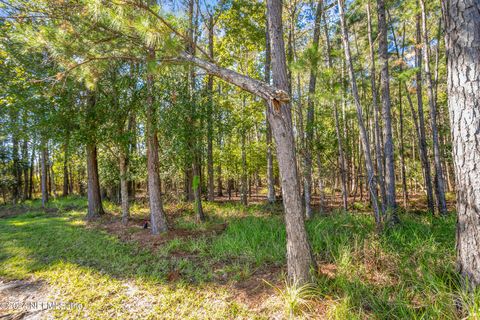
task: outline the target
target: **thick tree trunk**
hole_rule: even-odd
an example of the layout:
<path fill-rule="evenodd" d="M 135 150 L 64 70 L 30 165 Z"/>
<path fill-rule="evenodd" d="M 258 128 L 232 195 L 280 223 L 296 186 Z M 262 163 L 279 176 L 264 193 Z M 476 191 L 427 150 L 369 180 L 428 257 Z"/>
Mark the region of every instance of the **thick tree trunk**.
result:
<path fill-rule="evenodd" d="M 390 90 L 389 72 L 388 59 L 388 52 L 387 29 L 385 4 L 385 0 L 377 0 L 378 25 L 379 37 L 378 35 L 379 45 L 379 60 L 381 68 L 381 85 L 382 109 L 384 124 L 384 144 L 385 166 L 386 205 L 386 208 L 389 215 L 390 222 L 395 223 L 399 221 L 396 209 L 395 174 L 394 163 L 394 150 L 392 128 Z"/>
<path fill-rule="evenodd" d="M 315 265 L 309 243 L 302 212 L 302 204 L 298 180 L 290 104 L 287 99 L 278 100 L 269 98 L 269 104 L 268 117 L 277 146 L 277 156 L 279 164 L 282 186 L 282 193 L 284 205 L 287 237 L 287 268 L 290 281 L 295 284 L 301 284 L 311 281 L 310 272 Z M 275 86 L 284 92 L 288 91 L 287 69 L 282 27 L 282 0 L 267 0 L 267 13 L 271 45 L 271 61 L 273 82 Z"/>
<path fill-rule="evenodd" d="M 90 142 L 86 145 L 87 165 L 88 183 L 87 187 L 88 203 L 88 208 L 87 219 L 93 219 L 97 218 L 104 213 L 101 199 L 100 190 L 98 170 L 97 155 L 97 149 L 95 144 Z"/>
<path fill-rule="evenodd" d="M 381 229 L 381 219 L 377 200 L 377 187 L 373 169 L 373 164 L 371 158 L 370 145 L 363 118 L 362 107 L 360 103 L 355 75 L 351 58 L 349 42 L 348 37 L 348 33 L 345 20 L 343 6 L 343 0 L 338 0 L 339 13 L 340 17 L 342 37 L 346 63 L 349 74 L 351 87 L 357 112 L 358 126 L 359 124 L 361 142 L 363 149 L 369 189 L 371 197 L 371 201 L 374 211 L 374 215 L 377 229 Z"/>
<path fill-rule="evenodd" d="M 48 169 L 48 152 L 47 148 L 46 143 L 45 141 L 42 141 L 41 148 L 41 185 L 42 207 L 45 208 L 48 201 L 47 179 Z"/>
<path fill-rule="evenodd" d="M 168 231 L 167 223 L 163 207 L 161 192 L 160 188 L 159 163 L 157 131 L 155 117 L 156 119 L 156 113 L 154 99 L 154 79 L 151 73 L 147 75 L 147 122 L 146 126 L 147 142 L 147 163 L 148 185 L 149 202 L 150 210 L 151 230 L 152 234 L 157 234 Z M 155 53 L 153 49 L 149 49 L 148 58 L 151 62 L 155 57 Z"/>
<path fill-rule="evenodd" d="M 427 87 L 427 93 L 430 111 L 430 122 L 432 131 L 435 174 L 435 191 L 437 203 L 437 209 L 441 215 L 445 215 L 447 212 L 444 181 L 442 166 L 442 156 L 441 152 L 436 118 L 437 116 L 437 110 L 433 85 L 432 76 L 430 71 L 429 50 L 429 43 L 426 18 L 426 12 L 424 0 L 420 0 L 422 15 L 423 54 L 425 76 Z"/>
<path fill-rule="evenodd" d="M 374 112 L 373 114 L 374 118 L 375 134 L 375 147 L 376 161 L 378 182 L 381 195 L 382 203 L 381 207 L 382 209 L 382 213 L 385 214 L 386 207 L 387 201 L 386 190 L 383 172 L 384 172 L 384 162 L 382 153 L 381 148 L 381 132 L 380 119 L 379 114 L 380 114 L 378 102 L 378 96 L 376 84 L 376 75 L 375 58 L 373 42 L 372 35 L 372 28 L 370 8 L 370 2 L 368 2 L 367 5 L 368 34 L 370 52 L 371 66 L 370 71 L 371 75 L 370 76 L 371 82 Z"/>
<path fill-rule="evenodd" d="M 453 142 L 453 153 L 456 182 L 457 208 L 457 268 L 470 289 L 480 286 L 480 189 L 478 185 L 480 178 L 480 153 L 478 128 L 480 127 L 480 72 L 479 68 L 480 54 L 480 3 L 476 0 L 442 0 L 445 17 L 448 81 L 448 101 Z"/>
<path fill-rule="evenodd" d="M 427 196 L 427 205 L 430 211 L 434 213 L 435 209 L 433 195 L 433 190 L 431 176 L 430 163 L 428 157 L 425 129 L 425 123 L 423 107 L 422 82 L 422 50 L 420 46 L 421 44 L 421 34 L 419 17 L 417 15 L 416 30 L 416 40 L 417 44 L 415 47 L 415 53 L 416 67 L 419 69 L 416 73 L 416 82 L 417 104 L 418 111 L 419 141 L 419 151 L 423 169 L 425 185 Z"/>

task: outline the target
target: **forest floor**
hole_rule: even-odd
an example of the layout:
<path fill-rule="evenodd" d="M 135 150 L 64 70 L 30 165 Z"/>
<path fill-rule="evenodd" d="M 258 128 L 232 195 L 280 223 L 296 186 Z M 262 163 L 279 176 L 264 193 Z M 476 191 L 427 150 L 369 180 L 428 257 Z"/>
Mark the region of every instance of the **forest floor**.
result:
<path fill-rule="evenodd" d="M 85 222 L 86 202 L 85 198 L 67 197 L 52 200 L 44 211 L 37 200 L 18 206 L 0 206 L 0 319 L 88 318 L 93 319 L 280 319 L 292 317 L 323 319 L 452 319 L 466 318 L 479 319 L 480 296 L 464 293 L 454 271 L 455 239 L 455 216 L 434 217 L 418 209 L 400 213 L 402 222 L 379 235 L 375 233 L 372 215 L 359 211 L 346 212 L 333 211 L 306 222 L 320 275 L 315 285 L 295 289 L 285 285 L 285 236 L 281 205 L 253 203 L 246 207 L 230 201 L 205 203 L 204 208 L 208 218 L 206 223 L 199 225 L 195 222 L 191 204 L 171 203 L 166 205 L 171 232 L 154 237 L 141 227 L 148 214 L 148 208 L 140 203 L 132 206 L 132 220 L 126 228 L 119 222 L 119 206 L 105 202 L 106 215 L 95 222 Z M 459 311 L 458 305 L 464 305 L 463 311 Z"/>

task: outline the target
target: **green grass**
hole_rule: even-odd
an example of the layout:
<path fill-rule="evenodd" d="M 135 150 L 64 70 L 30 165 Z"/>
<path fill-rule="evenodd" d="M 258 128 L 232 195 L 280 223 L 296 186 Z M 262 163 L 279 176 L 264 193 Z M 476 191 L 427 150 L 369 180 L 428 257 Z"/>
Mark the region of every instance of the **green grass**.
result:
<path fill-rule="evenodd" d="M 44 279 L 62 301 L 81 303 L 85 307 L 81 310 L 56 310 L 55 316 L 61 318 L 83 317 L 95 319 L 116 318 L 120 319 L 193 318 L 223 319 L 228 318 L 269 318 L 281 312 L 285 305 L 309 305 L 304 313 L 334 319 L 455 319 L 465 317 L 478 320 L 480 301 L 479 295 L 464 292 L 454 271 L 455 216 L 436 218 L 426 214 L 401 214 L 402 223 L 380 235 L 375 234 L 373 220 L 369 215 L 338 212 L 308 221 L 307 226 L 320 273 L 315 289 L 315 297 L 308 296 L 309 303 L 294 300 L 303 298 L 300 289 L 285 287 L 280 270 L 285 270 L 285 246 L 286 238 L 280 207 L 255 204 L 245 208 L 236 204 L 205 203 L 205 209 L 210 221 L 198 227 L 188 205 L 167 206 L 167 212 L 176 211 L 175 227 L 203 232 L 210 227 L 223 222 L 227 224 L 225 231 L 215 236 L 201 233 L 195 238 L 174 238 L 153 251 L 132 242 L 126 244 L 114 236 L 85 223 L 85 199 L 71 197 L 51 201 L 46 212 L 41 210 L 38 201 L 25 204 L 22 208 L 4 207 L 0 209 L 0 277 L 10 279 Z M 263 296 L 262 307 L 254 310 L 237 297 L 238 292 L 231 287 L 249 281 L 257 272 L 276 272 L 269 280 L 274 288 L 285 288 L 282 295 L 271 289 L 272 300 Z M 455 305 L 456 298 L 463 302 L 465 311 L 460 314 Z M 141 217 L 146 209 L 136 205 L 133 213 Z M 107 211 L 118 212 L 118 207 L 107 203 Z M 17 215 L 4 215 L 17 210 Z"/>

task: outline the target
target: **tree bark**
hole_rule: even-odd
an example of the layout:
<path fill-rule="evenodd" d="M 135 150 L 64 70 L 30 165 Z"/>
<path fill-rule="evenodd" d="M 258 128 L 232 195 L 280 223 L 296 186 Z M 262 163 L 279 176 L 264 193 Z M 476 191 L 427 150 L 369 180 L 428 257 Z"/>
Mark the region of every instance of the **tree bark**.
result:
<path fill-rule="evenodd" d="M 358 126 L 359 124 L 361 142 L 363 149 L 368 182 L 368 186 L 370 193 L 372 206 L 373 206 L 375 222 L 378 230 L 381 230 L 381 219 L 379 209 L 378 207 L 377 190 L 376 182 L 373 170 L 373 164 L 371 158 L 370 145 L 363 118 L 362 106 L 361 105 L 355 75 L 351 58 L 350 47 L 348 37 L 348 33 L 345 20 L 343 6 L 343 0 L 338 0 L 339 13 L 340 17 L 341 29 L 346 63 L 350 79 L 351 88 L 357 112 Z"/>
<path fill-rule="evenodd" d="M 313 37 L 312 42 L 313 54 L 313 58 L 311 62 L 308 91 L 307 104 L 307 115 L 305 132 L 304 157 L 304 173 L 303 171 L 304 184 L 305 206 L 306 210 L 305 214 L 307 219 L 312 218 L 313 214 L 311 206 L 312 178 L 312 153 L 313 145 L 314 123 L 314 116 L 315 106 L 314 97 L 316 89 L 317 76 L 318 60 L 317 56 L 319 43 L 320 31 L 320 25 L 322 17 L 323 5 L 323 0 L 319 0 L 316 8 Z"/>
<path fill-rule="evenodd" d="M 435 174 L 435 191 L 437 203 L 437 209 L 441 215 L 445 215 L 447 211 L 445 193 L 445 186 L 442 167 L 442 156 L 440 146 L 437 124 L 437 110 L 434 90 L 431 72 L 430 69 L 428 37 L 426 17 L 426 12 L 424 0 L 420 0 L 422 23 L 423 47 L 423 52 L 424 68 L 427 87 L 427 95 L 429 103 L 430 115 L 430 122 L 432 131 Z"/>
<path fill-rule="evenodd" d="M 246 146 L 246 137 L 247 133 L 245 127 L 245 122 L 242 118 L 241 131 L 241 156 L 242 160 L 241 177 L 241 205 L 247 206 L 248 202 L 247 198 L 248 184 L 247 186 L 248 181 L 247 172 Z M 242 115 L 246 114 L 246 98 L 244 94 L 242 104 L 243 110 Z"/>
<path fill-rule="evenodd" d="M 32 199 L 33 197 L 33 192 L 34 186 L 33 182 L 35 165 L 35 142 L 33 142 L 32 145 L 31 156 L 29 166 L 29 184 L 28 195 L 28 199 Z"/>
<path fill-rule="evenodd" d="M 447 59 L 448 101 L 452 136 L 453 140 L 453 153 L 456 182 L 457 210 L 457 229 L 456 233 L 457 243 L 457 264 L 458 270 L 471 291 L 480 285 L 480 189 L 478 185 L 480 178 L 480 168 L 478 164 L 480 160 L 479 135 L 478 129 L 480 125 L 480 72 L 479 68 L 480 54 L 480 3 L 476 0 L 443 0 L 442 3 L 445 20 Z"/>
<path fill-rule="evenodd" d="M 273 145 L 272 138 L 272 132 L 270 124 L 268 120 L 268 100 L 266 103 L 266 133 L 267 155 L 267 187 L 268 191 L 267 195 L 267 199 L 270 204 L 274 203 L 276 199 L 275 188 L 275 184 L 273 162 L 273 154 L 272 149 Z M 269 33 L 268 22 L 266 25 L 266 36 L 265 71 L 265 83 L 270 84 L 271 60 L 270 36 Z"/>
<path fill-rule="evenodd" d="M 68 162 L 68 148 L 69 138 L 67 135 L 66 140 L 64 147 L 64 152 L 63 171 L 63 196 L 67 196 L 69 193 L 69 181 Z"/>
<path fill-rule="evenodd" d="M 340 130 L 340 127 L 337 102 L 334 100 L 333 104 L 335 124 L 335 131 L 337 140 L 339 156 L 340 172 L 341 181 L 342 187 L 342 205 L 344 210 L 348 210 L 348 197 L 347 178 L 345 158 L 342 139 L 342 134 Z M 325 27 L 324 30 L 325 31 L 326 45 L 326 49 L 328 68 L 333 69 L 333 65 L 331 57 L 331 53 L 330 38 L 328 28 L 328 23 L 324 16 Z M 333 90 L 333 86 L 330 82 L 330 89 Z M 318 38 L 317 40 L 317 47 L 318 45 Z M 324 15 L 324 12 L 321 13 Z"/>
<path fill-rule="evenodd" d="M 12 135 L 12 142 L 13 172 L 15 180 L 13 191 L 13 204 L 16 204 L 20 200 L 22 187 L 22 178 L 21 180 L 22 174 L 20 161 L 19 154 L 19 145 L 18 132 L 19 131 L 15 130 Z M 17 116 L 15 115 L 14 119 L 11 120 L 16 123 L 17 121 Z"/>
<path fill-rule="evenodd" d="M 147 76 L 147 122 L 146 126 L 147 142 L 147 162 L 148 188 L 150 212 L 151 230 L 152 234 L 157 234 L 168 231 L 167 223 L 163 207 L 160 185 L 159 166 L 158 143 L 156 121 L 156 110 L 154 100 L 154 80 L 153 76 L 150 72 Z M 155 57 L 155 51 L 152 49 L 148 49 L 148 57 L 149 61 L 153 61 Z"/>
<path fill-rule="evenodd" d="M 131 140 L 130 138 L 128 152 L 130 157 L 131 157 L 137 153 L 137 122 L 135 112 L 132 112 L 129 117 L 127 129 L 130 134 Z M 130 201 L 135 201 L 136 197 L 136 189 L 135 180 L 131 179 L 129 179 L 128 184 L 128 190 Z"/>
<path fill-rule="evenodd" d="M 207 116 L 207 158 L 208 180 L 208 200 L 213 202 L 214 198 L 214 176 L 213 153 L 213 82 L 214 80 L 212 75 L 209 75 L 207 82 L 208 105 Z M 208 22 L 208 45 L 210 57 L 213 59 L 214 49 L 214 23 L 213 16 L 210 16 Z"/>
<path fill-rule="evenodd" d="M 277 155 L 280 171 L 287 237 L 287 264 L 288 276 L 291 282 L 297 285 L 311 281 L 310 272 L 311 268 L 315 266 L 305 226 L 302 210 L 302 204 L 298 180 L 291 112 L 291 107 L 288 96 L 267 94 L 264 92 L 273 92 L 267 86 L 261 96 L 266 96 L 269 101 L 268 117 L 277 146 Z M 274 93 L 287 92 L 288 86 L 287 69 L 282 27 L 282 0 L 267 0 L 267 13 L 271 46 L 271 61 L 273 84 L 280 90 L 273 90 Z"/>
<path fill-rule="evenodd" d="M 387 26 L 386 19 L 385 0 L 377 0 L 378 28 L 379 34 L 378 38 L 379 42 L 379 62 L 381 66 L 381 72 L 380 70 L 381 80 L 382 110 L 384 123 L 384 144 L 385 166 L 386 205 L 386 208 L 389 215 L 390 222 L 395 223 L 399 221 L 396 209 L 395 175 L 394 160 L 394 150 L 392 129 L 391 110 L 390 89 L 388 55 Z"/>
<path fill-rule="evenodd" d="M 87 167 L 88 183 L 87 187 L 88 203 L 88 208 L 87 219 L 91 220 L 97 218 L 104 213 L 101 199 L 100 190 L 99 177 L 98 173 L 97 152 L 97 148 L 94 142 L 89 142 L 86 147 L 87 161 Z"/>
<path fill-rule="evenodd" d="M 47 148 L 46 143 L 45 141 L 42 141 L 41 148 L 41 186 L 42 204 L 42 208 L 46 208 L 46 205 L 48 201 L 47 179 L 48 169 L 48 152 Z"/>
<path fill-rule="evenodd" d="M 380 114 L 378 102 L 378 96 L 376 82 L 376 75 L 375 58 L 372 35 L 372 28 L 370 7 L 370 3 L 368 0 L 367 7 L 368 35 L 371 63 L 370 74 L 373 101 L 374 113 L 373 112 L 375 131 L 374 129 L 375 137 L 375 148 L 377 171 L 378 181 L 382 202 L 381 209 L 382 207 L 382 213 L 385 214 L 387 200 L 385 184 L 383 172 L 384 172 L 384 161 L 381 149 L 381 130 L 380 119 L 379 114 Z"/>
<path fill-rule="evenodd" d="M 53 167 L 53 159 L 49 164 L 51 181 L 51 190 L 53 194 L 54 198 L 57 198 L 57 192 L 55 178 L 55 173 Z"/>
<path fill-rule="evenodd" d="M 264 99 L 268 101 L 275 101 L 275 105 L 282 103 L 289 103 L 290 98 L 286 90 L 279 89 L 266 83 L 238 73 L 232 70 L 220 67 L 213 63 L 203 60 L 183 51 L 180 56 L 184 61 L 190 62 L 205 70 L 210 74 L 214 75 L 226 81 L 227 82 L 237 86 L 244 90 Z"/>
<path fill-rule="evenodd" d="M 125 150 L 123 150 L 123 146 L 120 147 L 119 158 L 120 184 L 121 202 L 122 222 L 125 226 L 127 224 L 130 216 L 129 210 L 129 206 L 128 173 L 128 165 L 127 156 Z"/>

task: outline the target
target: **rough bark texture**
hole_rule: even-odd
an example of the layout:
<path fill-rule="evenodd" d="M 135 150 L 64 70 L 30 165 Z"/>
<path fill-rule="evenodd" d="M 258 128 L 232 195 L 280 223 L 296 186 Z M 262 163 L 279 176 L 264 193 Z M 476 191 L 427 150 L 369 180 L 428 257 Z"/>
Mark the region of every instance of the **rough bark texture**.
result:
<path fill-rule="evenodd" d="M 430 70 L 428 36 L 426 20 L 426 12 L 424 0 L 420 0 L 422 15 L 422 25 L 423 47 L 423 53 L 424 67 L 427 89 L 427 94 L 429 103 L 430 115 L 430 120 L 433 142 L 433 148 L 435 171 L 435 191 L 437 203 L 438 212 L 443 215 L 447 213 L 443 172 L 442 165 L 442 157 L 440 148 L 439 135 L 437 125 L 437 111 L 432 76 Z"/>
<path fill-rule="evenodd" d="M 97 218 L 104 213 L 101 199 L 100 190 L 99 177 L 98 172 L 97 153 L 97 149 L 95 143 L 89 142 L 86 147 L 87 165 L 88 185 L 87 183 L 88 206 L 87 220 L 93 219 Z"/>
<path fill-rule="evenodd" d="M 364 155 L 367 174 L 367 181 L 371 197 L 371 201 L 374 211 L 374 215 L 377 227 L 379 230 L 381 227 L 381 219 L 378 206 L 377 197 L 377 189 L 372 160 L 371 161 L 370 145 L 366 129 L 364 124 L 362 108 L 359 95 L 354 71 L 352 62 L 348 37 L 348 33 L 345 20 L 343 6 L 343 0 L 338 0 L 339 11 L 343 44 L 344 48 L 345 58 L 350 80 L 351 87 L 357 112 L 357 116 L 360 133 L 360 137 Z"/>
<path fill-rule="evenodd" d="M 158 234 L 168 230 L 165 214 L 164 212 L 160 187 L 159 167 L 158 144 L 155 116 L 156 117 L 154 102 L 154 95 L 153 91 L 154 82 L 153 75 L 149 74 L 147 77 L 147 122 L 146 126 L 147 142 L 147 163 L 148 185 L 149 202 L 150 210 L 151 228 L 152 234 Z M 149 49 L 149 60 L 153 60 L 155 56 L 153 49 Z"/>
<path fill-rule="evenodd" d="M 395 173 L 394 166 L 394 152 L 392 128 L 390 90 L 388 58 L 388 52 L 387 29 L 386 19 L 385 0 L 377 0 L 378 26 L 379 35 L 378 39 L 379 45 L 379 61 L 381 68 L 381 85 L 382 109 L 384 124 L 384 145 L 385 167 L 386 204 L 387 210 L 391 216 L 390 219 L 395 223 L 398 219 L 396 212 Z"/>
<path fill-rule="evenodd" d="M 280 170 L 282 191 L 285 213 L 285 218 L 287 237 L 287 268 L 290 281 L 296 284 L 302 284 L 310 281 L 310 271 L 314 263 L 302 213 L 302 204 L 298 180 L 294 141 L 291 113 L 291 106 L 287 99 L 279 100 L 269 94 L 261 94 L 269 99 L 269 106 L 268 117 L 277 146 L 277 156 Z M 282 0 L 267 0 L 267 13 L 271 46 L 271 60 L 273 84 L 279 89 L 272 92 L 288 92 L 288 86 L 287 69 L 283 37 L 282 18 Z M 270 88 L 264 88 L 268 92 Z"/>
<path fill-rule="evenodd" d="M 453 145 L 453 154 L 456 179 L 457 211 L 457 267 L 471 290 L 480 284 L 480 190 L 479 186 L 480 176 L 480 149 L 479 145 L 480 107 L 480 2 L 476 0 L 444 0 L 442 4 L 445 17 L 448 81 L 448 99 Z"/>

